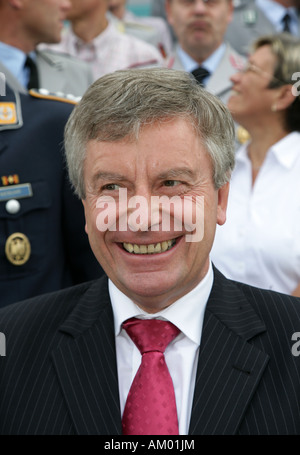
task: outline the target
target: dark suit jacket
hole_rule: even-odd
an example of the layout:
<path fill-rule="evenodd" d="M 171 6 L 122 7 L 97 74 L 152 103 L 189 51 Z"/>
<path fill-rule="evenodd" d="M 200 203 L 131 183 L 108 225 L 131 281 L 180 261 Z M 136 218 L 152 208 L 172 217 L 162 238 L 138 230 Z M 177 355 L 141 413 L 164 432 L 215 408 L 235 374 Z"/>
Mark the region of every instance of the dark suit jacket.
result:
<path fill-rule="evenodd" d="M 121 434 L 121 420 L 119 404 L 113 316 L 108 291 L 107 280 L 104 276 L 99 280 L 9 306 L 0 311 L 0 331 L 6 335 L 6 357 L 1 358 L 0 381 L 0 434 L 93 434 L 114 435 Z M 300 330 L 300 300 L 269 291 L 265 291 L 227 280 L 215 269 L 215 278 L 205 315 L 189 434 L 300 434 L 300 415 L 299 408 L 300 386 L 300 358 L 292 356 L 291 350 L 293 333 Z"/>
<path fill-rule="evenodd" d="M 84 231 L 84 213 L 82 204 L 72 191 L 67 175 L 63 151 L 63 133 L 65 125 L 74 106 L 67 102 L 37 98 L 32 95 L 20 95 L 6 86 L 6 96 L 0 96 L 0 103 L 15 102 L 18 121 L 14 124 L 2 124 L 0 119 L 0 191 L 10 188 L 3 186 L 2 176 L 18 175 L 20 184 L 31 184 L 33 196 L 19 199 L 20 209 L 17 213 L 12 213 L 7 210 L 7 200 L 0 198 L 0 307 L 44 293 L 54 291 L 99 277 L 102 271 L 90 248 L 87 236 Z M 31 246 L 31 254 L 29 260 L 23 265 L 13 265 L 7 259 L 4 252 L 7 239 L 11 234 L 19 232 L 25 234 L 29 239 Z"/>

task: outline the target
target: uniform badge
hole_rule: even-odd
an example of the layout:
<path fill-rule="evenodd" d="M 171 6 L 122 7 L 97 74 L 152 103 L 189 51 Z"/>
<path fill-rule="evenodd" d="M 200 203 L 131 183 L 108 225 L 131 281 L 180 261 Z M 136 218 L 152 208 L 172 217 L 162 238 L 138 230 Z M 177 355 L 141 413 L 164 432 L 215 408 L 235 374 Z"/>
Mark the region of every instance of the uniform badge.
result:
<path fill-rule="evenodd" d="M 10 199 L 19 199 L 23 198 L 32 197 L 33 195 L 32 187 L 30 183 L 20 184 L 19 185 L 15 184 L 7 184 L 6 186 L 5 182 L 3 187 L 0 186 L 0 202 L 2 201 L 6 201 Z M 3 176 L 1 177 L 2 181 L 6 182 L 7 176 Z"/>
<path fill-rule="evenodd" d="M 18 123 L 16 105 L 14 102 L 0 102 L 0 124 L 3 125 L 14 125 Z"/>
<path fill-rule="evenodd" d="M 6 241 L 5 248 L 5 253 L 7 258 L 10 263 L 16 266 L 21 266 L 25 264 L 29 260 L 31 252 L 31 246 L 29 240 L 25 234 L 16 232 L 9 236 Z"/>
<path fill-rule="evenodd" d="M 5 176 L 1 176 L 1 181 L 3 186 L 14 185 L 18 184 L 19 182 L 19 178 L 18 174 L 10 174 L 12 175 Z"/>
<path fill-rule="evenodd" d="M 246 10 L 243 15 L 243 21 L 245 25 L 250 25 L 250 26 L 255 24 L 257 20 L 257 14 L 255 10 L 254 10 L 248 9 L 250 10 Z"/>

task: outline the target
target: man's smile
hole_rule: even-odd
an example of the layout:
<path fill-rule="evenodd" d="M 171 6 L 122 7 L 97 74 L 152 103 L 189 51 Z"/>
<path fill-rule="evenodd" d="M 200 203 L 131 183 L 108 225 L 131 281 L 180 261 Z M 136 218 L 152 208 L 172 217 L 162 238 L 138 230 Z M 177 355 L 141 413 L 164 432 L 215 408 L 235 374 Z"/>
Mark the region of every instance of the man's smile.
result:
<path fill-rule="evenodd" d="M 169 240 L 161 242 L 148 244 L 141 244 L 123 243 L 123 247 L 127 252 L 135 254 L 155 254 L 162 253 L 169 250 L 170 249 L 175 245 L 176 241 L 175 239 L 171 239 L 173 240 Z"/>

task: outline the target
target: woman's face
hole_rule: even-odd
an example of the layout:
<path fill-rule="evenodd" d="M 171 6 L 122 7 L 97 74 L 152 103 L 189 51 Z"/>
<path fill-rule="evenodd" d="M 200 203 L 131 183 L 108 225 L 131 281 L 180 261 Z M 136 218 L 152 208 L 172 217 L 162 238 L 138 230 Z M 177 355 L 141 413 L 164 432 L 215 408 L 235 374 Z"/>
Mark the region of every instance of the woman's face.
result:
<path fill-rule="evenodd" d="M 272 89 L 268 88 L 270 83 L 273 79 L 273 76 L 276 63 L 276 58 L 272 53 L 269 45 L 265 45 L 257 49 L 249 58 L 243 70 L 235 74 L 231 79 L 233 86 L 232 93 L 228 101 L 228 106 L 235 120 L 242 125 L 246 124 L 253 120 L 260 121 L 265 117 L 270 115 L 276 98 L 276 89 Z"/>

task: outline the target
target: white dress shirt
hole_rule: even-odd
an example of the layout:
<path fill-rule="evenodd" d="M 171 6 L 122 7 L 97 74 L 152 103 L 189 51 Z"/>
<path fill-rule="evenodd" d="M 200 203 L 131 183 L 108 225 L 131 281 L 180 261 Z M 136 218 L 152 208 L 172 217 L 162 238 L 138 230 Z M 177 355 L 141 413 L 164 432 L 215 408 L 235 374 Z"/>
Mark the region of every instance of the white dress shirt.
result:
<path fill-rule="evenodd" d="M 61 43 L 50 45 L 43 44 L 38 47 L 42 49 L 46 48 L 55 51 L 65 53 L 82 60 L 90 64 L 93 72 L 93 76 L 95 80 L 104 75 L 115 71 L 137 66 L 164 66 L 164 60 L 161 54 L 156 47 L 132 36 L 119 32 L 113 23 L 109 22 L 107 28 L 90 42 L 86 43 L 73 33 L 71 27 L 65 27 L 62 34 Z"/>
<path fill-rule="evenodd" d="M 0 60 L 3 65 L 12 73 L 21 85 L 26 89 L 29 79 L 29 69 L 24 67 L 26 59 L 26 55 L 23 51 L 19 49 L 4 43 L 0 42 Z M 36 58 L 35 52 L 31 52 L 30 55 L 33 60 L 37 59 Z"/>
<path fill-rule="evenodd" d="M 226 46 L 223 42 L 204 62 L 200 65 L 204 68 L 212 74 L 213 74 L 218 66 L 224 55 L 226 50 Z M 180 45 L 178 45 L 177 50 L 180 60 L 186 72 L 191 72 L 199 67 L 199 63 L 193 59 L 182 49 Z M 206 85 L 210 75 L 203 80 L 204 85 Z"/>
<path fill-rule="evenodd" d="M 262 288 L 270 289 L 289 294 L 293 292 L 300 282 L 300 133 L 292 132 L 270 148 L 253 186 L 251 163 L 247 153 L 247 143 L 237 153 L 235 169 L 232 176 L 230 189 L 226 223 L 222 226 L 218 226 L 214 243 L 211 254 L 212 261 L 221 272 L 229 278 Z"/>
<path fill-rule="evenodd" d="M 213 270 L 210 263 L 209 271 L 202 281 L 189 293 L 162 311 L 154 314 L 150 314 L 143 311 L 119 290 L 113 283 L 109 280 L 109 291 L 113 309 L 116 340 L 116 347 L 121 413 L 123 414 L 127 396 L 132 382 L 141 362 L 141 354 L 122 326 L 123 322 L 131 317 L 148 318 L 160 318 L 171 322 L 182 331 L 166 348 L 165 357 L 174 386 L 179 426 L 179 435 L 188 435 L 198 360 L 198 356 L 205 308 L 213 283 Z"/>

